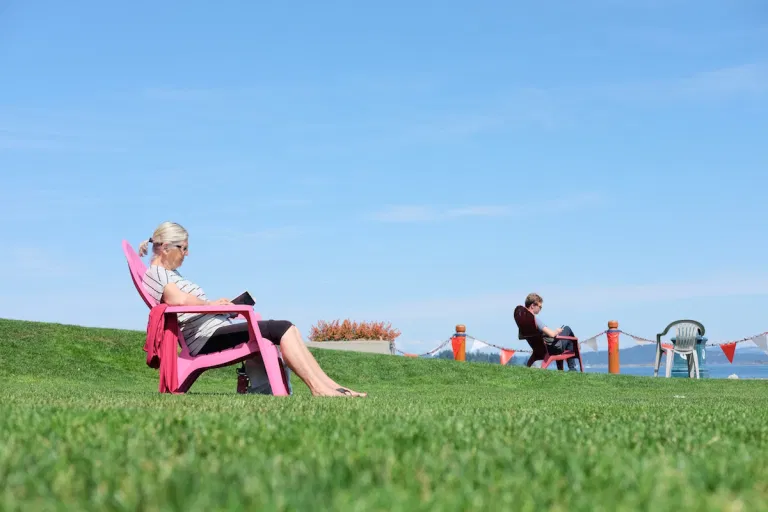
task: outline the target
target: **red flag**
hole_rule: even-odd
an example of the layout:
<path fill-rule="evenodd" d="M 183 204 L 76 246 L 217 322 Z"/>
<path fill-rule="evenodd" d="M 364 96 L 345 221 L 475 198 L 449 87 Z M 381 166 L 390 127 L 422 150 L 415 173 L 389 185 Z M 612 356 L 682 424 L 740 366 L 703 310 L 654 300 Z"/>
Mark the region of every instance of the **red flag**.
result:
<path fill-rule="evenodd" d="M 402 354 L 406 357 L 414 358 L 418 358 L 418 355 L 416 354 L 406 353 Z"/>
<path fill-rule="evenodd" d="M 466 340 L 465 336 L 460 336 L 456 335 L 452 337 L 452 347 L 455 360 L 460 361 L 465 361 Z"/>
<path fill-rule="evenodd" d="M 720 347 L 728 359 L 731 364 L 733 361 L 736 345 L 736 343 L 728 343 L 726 344 L 721 344 Z"/>
<path fill-rule="evenodd" d="M 503 349 L 501 350 L 500 359 L 501 365 L 506 365 L 509 360 L 514 356 L 515 352 L 515 350 L 511 350 Z"/>

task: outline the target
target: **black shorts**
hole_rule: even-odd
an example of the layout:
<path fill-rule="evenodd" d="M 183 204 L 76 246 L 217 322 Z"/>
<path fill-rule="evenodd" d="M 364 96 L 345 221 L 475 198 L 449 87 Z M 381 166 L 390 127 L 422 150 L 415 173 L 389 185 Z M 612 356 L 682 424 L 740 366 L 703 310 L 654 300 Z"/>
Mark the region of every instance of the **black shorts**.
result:
<path fill-rule="evenodd" d="M 240 322 L 218 328 L 196 355 L 218 352 L 231 348 L 246 342 L 249 340 L 248 322 Z M 290 321 L 280 320 L 259 320 L 258 327 L 262 337 L 270 341 L 275 345 L 279 345 L 282 337 L 293 325 Z"/>

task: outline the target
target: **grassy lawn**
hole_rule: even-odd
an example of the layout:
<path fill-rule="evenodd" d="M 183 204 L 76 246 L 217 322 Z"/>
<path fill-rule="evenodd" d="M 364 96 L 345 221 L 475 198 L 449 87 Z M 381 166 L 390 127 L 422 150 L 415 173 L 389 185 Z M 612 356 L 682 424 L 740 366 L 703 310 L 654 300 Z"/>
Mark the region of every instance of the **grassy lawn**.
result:
<path fill-rule="evenodd" d="M 142 332 L 112 330 L 0 320 L 0 510 L 362 510 L 681 510 L 768 510 L 768 385 L 765 381 L 664 379 L 598 374 L 573 374 L 494 365 L 315 350 L 319 363 L 338 381 L 371 394 L 368 399 L 314 399 L 299 380 L 294 381 L 295 397 L 237 396 L 234 367 L 208 372 L 183 397 L 157 394 L 157 372 L 145 366 Z"/>

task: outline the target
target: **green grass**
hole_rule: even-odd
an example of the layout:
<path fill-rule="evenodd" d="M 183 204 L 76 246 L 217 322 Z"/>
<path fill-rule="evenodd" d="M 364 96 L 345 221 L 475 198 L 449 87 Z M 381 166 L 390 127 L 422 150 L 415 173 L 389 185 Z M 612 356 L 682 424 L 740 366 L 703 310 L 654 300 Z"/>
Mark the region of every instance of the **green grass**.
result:
<path fill-rule="evenodd" d="M 157 372 L 144 365 L 143 333 L 0 320 L 0 509 L 5 510 L 433 510 L 744 510 L 768 510 L 768 389 L 762 381 L 663 379 L 597 374 L 573 374 L 514 367 L 314 350 L 319 362 L 337 381 L 371 393 L 368 399 L 313 399 L 299 380 L 294 381 L 295 397 L 237 396 L 234 367 L 208 372 L 183 397 L 157 394 Z"/>

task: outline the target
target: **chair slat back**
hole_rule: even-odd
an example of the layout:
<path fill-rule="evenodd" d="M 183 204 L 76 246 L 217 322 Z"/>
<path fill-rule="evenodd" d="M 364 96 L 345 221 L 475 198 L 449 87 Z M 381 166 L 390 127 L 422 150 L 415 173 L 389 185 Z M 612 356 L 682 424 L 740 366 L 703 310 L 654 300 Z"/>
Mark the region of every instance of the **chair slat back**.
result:
<path fill-rule="evenodd" d="M 524 339 L 537 336 L 540 334 L 536 327 L 535 318 L 532 312 L 531 312 L 526 308 L 522 306 L 517 306 L 514 311 L 514 318 L 519 330 L 518 335 L 519 339 Z"/>
<path fill-rule="evenodd" d="M 514 311 L 514 318 L 519 330 L 517 338 L 526 340 L 531 348 L 535 351 L 546 353 L 546 349 L 543 338 L 536 326 L 536 322 L 533 313 L 523 306 L 519 304 Z"/>
<path fill-rule="evenodd" d="M 123 240 L 122 245 L 133 283 L 143 300 L 150 309 L 159 304 L 156 300 L 148 294 L 143 285 L 143 276 L 147 269 L 141 259 L 129 243 L 125 240 Z"/>
<path fill-rule="evenodd" d="M 681 323 L 676 326 L 675 347 L 676 351 L 688 352 L 694 350 L 699 332 L 698 326 L 690 323 Z"/>

